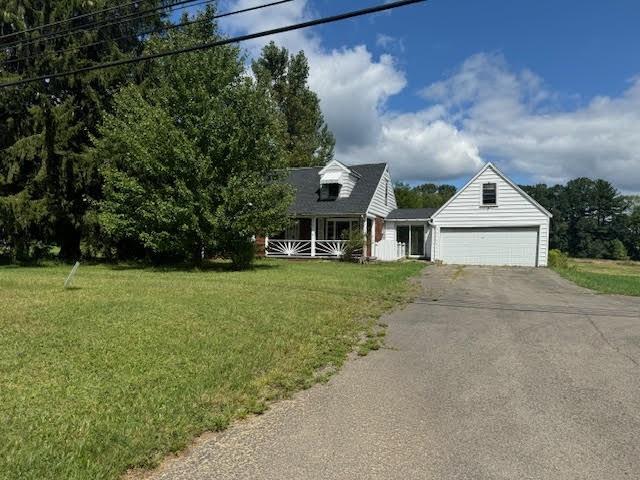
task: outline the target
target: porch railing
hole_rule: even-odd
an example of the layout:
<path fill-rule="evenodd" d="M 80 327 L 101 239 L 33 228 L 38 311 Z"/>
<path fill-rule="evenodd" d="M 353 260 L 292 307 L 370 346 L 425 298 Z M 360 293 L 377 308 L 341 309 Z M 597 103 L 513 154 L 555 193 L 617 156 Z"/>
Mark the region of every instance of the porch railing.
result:
<path fill-rule="evenodd" d="M 302 258 L 310 257 L 331 258 L 341 258 L 344 254 L 347 241 L 343 240 L 317 240 L 312 242 L 311 240 L 283 240 L 270 239 L 266 242 L 265 251 L 266 255 L 270 257 L 279 257 Z M 357 251 L 356 256 L 361 255 L 362 251 Z"/>
<path fill-rule="evenodd" d="M 311 256 L 311 241 L 303 240 L 275 240 L 269 239 L 265 247 L 265 252 L 267 256 L 280 257 L 307 257 Z"/>

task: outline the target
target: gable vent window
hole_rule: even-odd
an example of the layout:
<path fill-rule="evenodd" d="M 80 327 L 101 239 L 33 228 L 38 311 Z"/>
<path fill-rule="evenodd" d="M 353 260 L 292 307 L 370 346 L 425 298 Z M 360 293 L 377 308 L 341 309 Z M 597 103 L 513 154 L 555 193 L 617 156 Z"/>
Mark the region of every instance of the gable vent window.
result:
<path fill-rule="evenodd" d="M 497 205 L 497 187 L 496 183 L 486 183 L 482 185 L 482 205 Z"/>
<path fill-rule="evenodd" d="M 320 195 L 320 200 L 336 200 L 340 193 L 341 184 L 336 183 L 321 184 Z"/>

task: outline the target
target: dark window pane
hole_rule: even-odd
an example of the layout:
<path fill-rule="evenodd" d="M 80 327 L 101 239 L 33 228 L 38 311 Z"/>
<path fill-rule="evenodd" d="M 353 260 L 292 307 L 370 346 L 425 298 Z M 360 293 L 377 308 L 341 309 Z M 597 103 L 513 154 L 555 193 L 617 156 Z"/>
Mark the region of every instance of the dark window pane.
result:
<path fill-rule="evenodd" d="M 483 184 L 482 199 L 482 203 L 485 205 L 492 205 L 496 204 L 497 197 L 496 192 L 496 183 L 487 183 Z"/>
<path fill-rule="evenodd" d="M 320 200 L 334 200 L 338 198 L 340 191 L 341 184 L 322 184 L 320 191 Z"/>
<path fill-rule="evenodd" d="M 336 239 L 348 239 L 349 235 L 350 227 L 350 222 L 348 221 L 337 221 L 336 224 Z"/>
<path fill-rule="evenodd" d="M 397 242 L 408 244 L 409 242 L 409 227 L 407 226 L 398 226 L 397 229 Z"/>

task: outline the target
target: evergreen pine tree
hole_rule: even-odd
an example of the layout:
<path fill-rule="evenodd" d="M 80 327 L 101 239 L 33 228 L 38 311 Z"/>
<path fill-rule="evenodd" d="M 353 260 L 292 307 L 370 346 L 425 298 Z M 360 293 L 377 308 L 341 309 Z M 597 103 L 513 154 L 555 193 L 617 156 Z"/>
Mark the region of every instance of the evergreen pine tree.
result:
<path fill-rule="evenodd" d="M 60 258 L 71 260 L 79 256 L 86 213 L 92 198 L 100 194 L 100 182 L 97 169 L 85 152 L 99 119 L 109 107 L 112 92 L 121 85 L 136 78 L 136 69 L 125 67 L 98 71 L 0 90 L 0 230 L 6 232 L 5 245 L 15 259 L 33 259 L 55 245 L 60 246 Z M 57 21 L 110 7 L 114 4 L 106 0 L 53 0 L 31 1 L 5 0 L 0 3 L 0 35 L 16 34 L 3 39 L 3 52 L 0 56 L 0 82 L 82 67 L 135 54 L 142 44 L 138 34 L 162 22 L 160 15 L 145 14 L 141 19 L 108 25 L 109 21 L 160 5 L 162 0 L 142 0 L 138 5 L 48 27 L 37 28 Z M 88 28 L 96 21 L 104 23 L 100 28 Z M 36 27 L 32 32 L 16 33 Z"/>
<path fill-rule="evenodd" d="M 261 57 L 252 63 L 253 71 L 259 84 L 270 91 L 286 120 L 287 132 L 287 162 L 290 167 L 323 165 L 333 158 L 335 140 L 326 123 L 321 111 L 319 97 L 308 87 L 309 67 L 306 55 L 302 51 L 290 56 L 288 51 L 272 42 L 263 48 Z"/>

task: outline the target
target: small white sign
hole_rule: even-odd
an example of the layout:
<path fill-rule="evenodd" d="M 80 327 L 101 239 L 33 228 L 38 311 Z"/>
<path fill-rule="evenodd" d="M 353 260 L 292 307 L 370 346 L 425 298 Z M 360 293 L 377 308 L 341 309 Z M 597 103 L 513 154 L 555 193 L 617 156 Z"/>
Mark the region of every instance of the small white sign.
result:
<path fill-rule="evenodd" d="M 72 287 L 74 278 L 79 267 L 80 263 L 78 260 L 74 265 L 70 273 L 66 279 L 64 283 L 64 288 L 67 289 Z"/>

